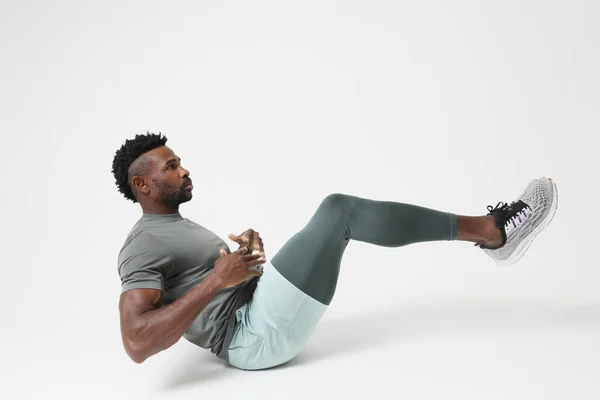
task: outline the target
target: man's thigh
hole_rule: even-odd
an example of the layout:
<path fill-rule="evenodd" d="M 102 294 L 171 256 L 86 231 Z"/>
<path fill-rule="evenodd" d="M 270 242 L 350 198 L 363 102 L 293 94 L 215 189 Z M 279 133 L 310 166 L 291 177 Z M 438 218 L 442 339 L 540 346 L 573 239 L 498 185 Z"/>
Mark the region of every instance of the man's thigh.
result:
<path fill-rule="evenodd" d="M 258 283 L 252 299 L 244 306 L 236 311 L 237 326 L 229 348 L 229 361 L 231 365 L 243 369 L 261 369 L 273 367 L 284 363 L 295 357 L 302 349 L 312 334 L 327 308 L 327 306 L 319 302 L 303 292 L 291 283 L 276 270 L 268 261 L 264 267 L 264 272 Z"/>

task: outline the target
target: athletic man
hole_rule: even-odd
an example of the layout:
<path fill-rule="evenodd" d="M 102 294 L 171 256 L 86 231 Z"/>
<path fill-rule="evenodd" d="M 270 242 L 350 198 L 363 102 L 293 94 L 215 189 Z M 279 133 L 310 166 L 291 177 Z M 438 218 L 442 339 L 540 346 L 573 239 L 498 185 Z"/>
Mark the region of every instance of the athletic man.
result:
<path fill-rule="evenodd" d="M 190 175 L 172 149 L 166 146 L 167 137 L 147 132 L 125 142 L 115 155 L 112 168 L 118 189 L 127 199 L 140 204 L 143 214 L 130 231 L 119 253 L 118 266 L 122 287 L 119 305 L 122 340 L 127 353 L 134 362 L 141 363 L 149 357 L 174 345 L 182 336 L 200 347 L 208 349 L 234 367 L 250 370 L 269 368 L 289 361 L 298 354 L 311 335 L 334 295 L 343 253 L 351 239 L 386 247 L 398 247 L 418 242 L 455 240 L 473 242 L 498 263 L 508 265 L 520 259 L 536 236 L 550 223 L 558 206 L 556 183 L 547 178 L 533 179 L 518 199 L 508 204 L 501 202 L 495 207 L 489 206 L 487 216 L 462 216 L 402 203 L 371 200 L 337 193 L 325 197 L 305 227 L 286 242 L 271 262 L 267 262 L 259 233 L 250 229 L 240 235 L 228 235 L 241 246 L 232 253 L 224 241 L 206 228 L 183 217 L 178 209 L 180 204 L 191 200 L 193 187 Z"/>

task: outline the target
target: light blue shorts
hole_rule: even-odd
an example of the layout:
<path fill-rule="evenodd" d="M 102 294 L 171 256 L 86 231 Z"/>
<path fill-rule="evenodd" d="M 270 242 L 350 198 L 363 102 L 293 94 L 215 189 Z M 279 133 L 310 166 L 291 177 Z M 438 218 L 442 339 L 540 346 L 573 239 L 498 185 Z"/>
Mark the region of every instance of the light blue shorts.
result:
<path fill-rule="evenodd" d="M 236 311 L 236 325 L 229 348 L 229 363 L 234 367 L 246 370 L 264 369 L 280 365 L 294 358 L 299 353 L 314 331 L 327 306 L 304 293 L 286 279 L 275 269 L 271 263 L 267 262 L 264 266 L 264 272 L 250 301 Z"/>

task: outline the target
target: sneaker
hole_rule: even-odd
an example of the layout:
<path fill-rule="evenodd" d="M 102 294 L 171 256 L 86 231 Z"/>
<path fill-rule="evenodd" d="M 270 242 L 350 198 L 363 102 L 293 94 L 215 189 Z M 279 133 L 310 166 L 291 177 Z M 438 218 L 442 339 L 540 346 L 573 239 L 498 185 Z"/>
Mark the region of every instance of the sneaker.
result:
<path fill-rule="evenodd" d="M 494 215 L 496 225 L 501 232 L 503 240 L 501 245 L 496 247 L 489 247 L 482 244 L 475 244 L 481 248 L 499 265 L 511 265 L 521 259 L 535 238 L 552 220 L 557 209 L 558 201 L 558 194 L 555 182 L 549 178 L 544 177 L 532 180 L 518 199 L 510 204 L 500 202 L 495 208 L 488 206 L 489 215 Z"/>

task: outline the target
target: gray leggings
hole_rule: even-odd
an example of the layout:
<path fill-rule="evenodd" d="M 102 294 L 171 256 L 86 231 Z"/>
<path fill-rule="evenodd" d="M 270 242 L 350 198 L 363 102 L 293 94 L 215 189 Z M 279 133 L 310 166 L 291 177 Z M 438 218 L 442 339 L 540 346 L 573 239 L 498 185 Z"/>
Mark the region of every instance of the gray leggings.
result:
<path fill-rule="evenodd" d="M 457 235 L 457 215 L 413 205 L 394 202 L 372 200 L 336 193 L 328 196 L 324 199 L 306 226 L 287 241 L 271 260 L 272 265 L 288 280 L 302 291 L 325 305 L 329 305 L 335 293 L 342 257 L 350 239 L 386 247 L 398 247 L 418 242 L 455 240 Z"/>

